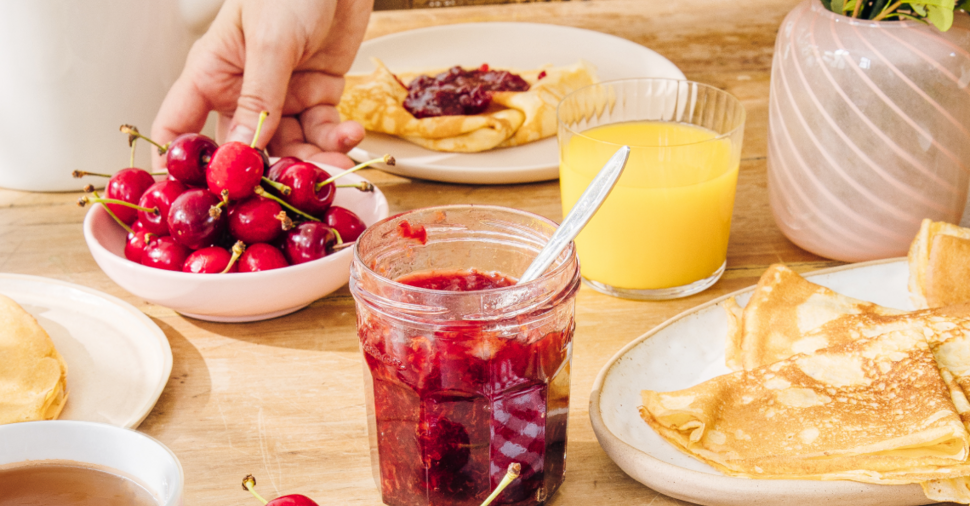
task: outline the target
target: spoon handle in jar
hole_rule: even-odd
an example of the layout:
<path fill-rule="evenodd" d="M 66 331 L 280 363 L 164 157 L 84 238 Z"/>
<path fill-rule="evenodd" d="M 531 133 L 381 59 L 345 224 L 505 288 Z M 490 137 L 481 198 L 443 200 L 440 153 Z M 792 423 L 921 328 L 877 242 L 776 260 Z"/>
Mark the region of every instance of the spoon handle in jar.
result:
<path fill-rule="evenodd" d="M 600 207 L 615 186 L 626 165 L 631 149 L 627 146 L 622 146 L 607 162 L 592 181 L 550 239 L 520 278 L 518 284 L 531 281 L 539 277 L 551 265 L 561 252 L 580 232 Z"/>

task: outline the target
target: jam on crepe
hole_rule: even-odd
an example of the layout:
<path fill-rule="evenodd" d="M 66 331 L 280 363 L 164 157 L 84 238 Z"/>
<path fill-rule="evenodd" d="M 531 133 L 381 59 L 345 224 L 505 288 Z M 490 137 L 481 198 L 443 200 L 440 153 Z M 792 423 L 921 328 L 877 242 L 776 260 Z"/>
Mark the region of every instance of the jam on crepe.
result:
<path fill-rule="evenodd" d="M 513 91 L 517 92 L 528 91 L 531 86 L 521 77 L 508 71 L 490 70 L 487 64 L 483 64 L 480 68 L 469 70 L 456 66 L 433 77 L 426 75 L 417 76 L 408 87 L 408 95 L 403 105 L 416 118 L 443 116 L 479 114 L 487 109 L 492 99 L 492 92 L 501 91 Z"/>

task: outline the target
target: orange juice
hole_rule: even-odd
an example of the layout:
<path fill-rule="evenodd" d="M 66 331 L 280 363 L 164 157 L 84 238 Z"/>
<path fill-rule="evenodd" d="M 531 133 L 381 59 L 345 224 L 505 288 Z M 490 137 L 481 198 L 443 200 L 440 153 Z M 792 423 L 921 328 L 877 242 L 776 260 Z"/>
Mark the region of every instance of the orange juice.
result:
<path fill-rule="evenodd" d="M 730 137 L 719 137 L 711 130 L 684 123 L 637 121 L 599 126 L 573 136 L 561 148 L 560 180 L 564 215 L 568 213 L 599 170 L 620 145 L 629 145 L 632 149 L 626 169 L 609 197 L 576 240 L 583 277 L 621 289 L 646 290 L 679 287 L 710 277 L 725 261 L 739 162 L 740 141 L 733 142 Z"/>

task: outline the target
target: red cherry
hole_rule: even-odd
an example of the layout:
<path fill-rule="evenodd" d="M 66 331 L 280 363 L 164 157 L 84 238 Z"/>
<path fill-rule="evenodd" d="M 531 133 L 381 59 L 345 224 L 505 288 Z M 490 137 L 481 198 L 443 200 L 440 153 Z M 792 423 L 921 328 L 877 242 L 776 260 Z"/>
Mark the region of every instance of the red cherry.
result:
<path fill-rule="evenodd" d="M 137 263 L 141 263 L 143 252 L 148 243 L 150 238 L 155 236 L 144 230 L 135 230 L 133 226 L 133 232 L 128 234 L 124 251 L 125 256 L 127 259 Z M 141 222 L 136 221 L 135 224 L 139 224 Z"/>
<path fill-rule="evenodd" d="M 301 160 L 295 157 L 283 157 L 272 164 L 266 174 L 267 178 L 273 181 L 277 181 L 283 170 L 287 167 L 296 163 L 301 163 Z"/>
<path fill-rule="evenodd" d="M 257 243 L 249 246 L 239 259 L 239 272 L 254 272 L 270 270 L 288 266 L 289 264 L 283 254 L 280 250 L 266 243 Z"/>
<path fill-rule="evenodd" d="M 279 497 L 268 502 L 265 506 L 318 506 L 318 504 L 311 499 L 301 494 L 292 494 Z"/>
<path fill-rule="evenodd" d="M 206 187 L 206 170 L 218 146 L 214 141 L 206 136 L 194 133 L 181 134 L 173 140 L 168 148 L 166 162 L 169 176 L 187 185 L 198 187 Z"/>
<path fill-rule="evenodd" d="M 183 193 L 172 203 L 168 215 L 168 226 L 170 234 L 180 243 L 194 250 L 213 245 L 221 238 L 221 234 L 225 227 L 226 220 L 220 208 L 213 210 L 220 202 L 219 198 L 207 190 L 203 189 L 193 189 Z"/>
<path fill-rule="evenodd" d="M 136 168 L 127 168 L 119 171 L 109 179 L 105 191 L 105 197 L 125 201 L 136 205 L 148 188 L 155 184 L 154 178 L 146 171 Z M 122 205 L 112 204 L 107 204 L 108 208 L 123 222 L 130 225 L 138 218 L 137 210 Z"/>
<path fill-rule="evenodd" d="M 257 243 L 267 243 L 272 242 L 279 238 L 284 232 L 284 223 L 280 220 L 279 215 L 283 210 L 281 205 L 274 201 L 257 195 L 232 207 L 230 211 L 228 223 L 231 234 L 236 238 L 248 244 Z"/>
<path fill-rule="evenodd" d="M 312 164 L 303 162 L 290 165 L 282 170 L 279 177 L 276 181 L 291 188 L 291 195 L 282 197 L 287 203 L 300 210 L 321 219 L 332 203 L 336 192 L 335 183 L 330 183 L 317 190 L 316 184 L 331 178 L 327 172 Z"/>
<path fill-rule="evenodd" d="M 166 270 L 181 271 L 186 259 L 191 251 L 186 247 L 178 243 L 170 236 L 152 238 L 144 249 L 142 256 L 142 265 Z"/>
<path fill-rule="evenodd" d="M 158 214 L 149 213 L 144 211 L 139 211 L 137 215 L 145 230 L 160 236 L 168 235 L 168 215 L 173 202 L 183 193 L 187 190 L 186 186 L 177 181 L 165 180 L 152 185 L 142 196 L 138 204 L 143 207 L 151 209 L 156 207 L 160 210 Z"/>
<path fill-rule="evenodd" d="M 182 268 L 183 272 L 198 273 L 222 273 L 229 264 L 232 258 L 232 254 L 224 248 L 215 246 L 199 249 L 191 253 L 186 259 Z M 228 272 L 238 272 L 238 264 L 233 263 Z"/>
<path fill-rule="evenodd" d="M 253 195 L 253 190 L 260 182 L 264 171 L 263 158 L 259 151 L 245 144 L 238 142 L 231 142 L 218 146 L 206 171 L 206 178 L 209 190 L 219 196 L 223 190 L 228 190 L 229 200 L 241 200 Z"/>
<path fill-rule="evenodd" d="M 351 242 L 356 240 L 366 228 L 365 223 L 353 212 L 345 208 L 337 206 L 331 206 L 325 213 L 324 220 L 329 226 L 337 230 L 340 235 L 343 242 Z"/>
<path fill-rule="evenodd" d="M 136 220 L 135 222 L 130 225 L 132 232 L 135 232 L 144 231 L 144 225 L 140 220 Z"/>
<path fill-rule="evenodd" d="M 330 226 L 319 222 L 304 222 L 286 234 L 283 249 L 287 259 L 293 265 L 307 262 L 324 257 L 332 251 L 334 246 L 337 242 L 337 235 Z"/>

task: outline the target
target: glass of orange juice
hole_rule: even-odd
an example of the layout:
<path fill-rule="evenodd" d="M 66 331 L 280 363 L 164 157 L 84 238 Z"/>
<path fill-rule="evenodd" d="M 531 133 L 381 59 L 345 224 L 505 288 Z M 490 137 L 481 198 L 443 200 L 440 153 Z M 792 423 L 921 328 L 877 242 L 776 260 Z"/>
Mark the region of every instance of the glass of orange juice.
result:
<path fill-rule="evenodd" d="M 566 216 L 601 167 L 623 144 L 632 147 L 625 171 L 604 204 L 575 240 L 584 281 L 599 292 L 626 298 L 654 300 L 676 298 L 698 293 L 714 284 L 724 272 L 746 111 L 738 99 L 719 89 L 692 81 L 643 78 L 605 82 L 585 87 L 566 96 L 558 107 L 558 135 L 560 150 L 560 178 L 563 212 Z"/>

